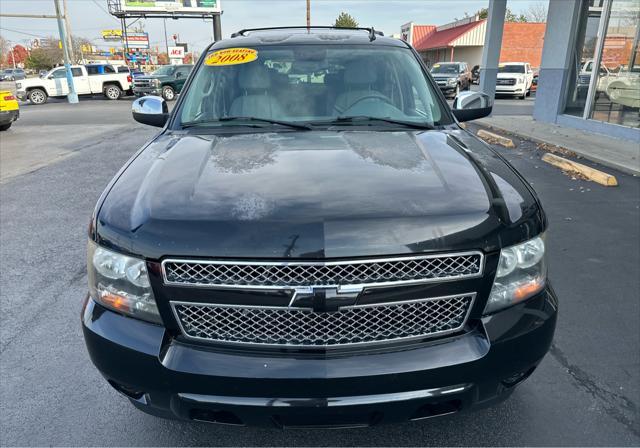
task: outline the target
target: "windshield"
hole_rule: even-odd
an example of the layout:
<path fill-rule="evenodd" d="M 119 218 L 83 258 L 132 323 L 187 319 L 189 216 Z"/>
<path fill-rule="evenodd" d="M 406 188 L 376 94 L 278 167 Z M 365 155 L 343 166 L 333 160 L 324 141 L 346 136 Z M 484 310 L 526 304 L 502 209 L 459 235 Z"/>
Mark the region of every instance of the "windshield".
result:
<path fill-rule="evenodd" d="M 525 73 L 525 69 L 524 65 L 508 65 L 500 64 L 498 72 L 501 73 Z"/>
<path fill-rule="evenodd" d="M 449 122 L 433 88 L 427 80 L 418 61 L 409 49 L 396 47 L 375 47 L 336 45 L 297 45 L 293 46 L 260 46 L 249 49 L 233 49 L 228 51 L 248 52 L 251 56 L 242 62 L 229 63 L 221 57 L 222 51 L 210 53 L 198 69 L 190 86 L 186 91 L 183 105 L 177 116 L 181 125 L 201 123 L 216 126 L 242 124 L 237 120 L 229 120 L 230 116 L 321 125 L 345 121 L 348 117 L 387 119 L 427 125 L 442 124 L 441 119 Z M 255 126 L 275 125 L 254 120 L 250 123 Z"/>
<path fill-rule="evenodd" d="M 175 70 L 175 66 L 163 66 L 152 72 L 152 75 L 157 76 L 171 76 Z"/>
<path fill-rule="evenodd" d="M 431 73 L 438 74 L 458 74 L 459 72 L 459 65 L 457 64 L 434 64 L 434 65 L 431 70 Z"/>

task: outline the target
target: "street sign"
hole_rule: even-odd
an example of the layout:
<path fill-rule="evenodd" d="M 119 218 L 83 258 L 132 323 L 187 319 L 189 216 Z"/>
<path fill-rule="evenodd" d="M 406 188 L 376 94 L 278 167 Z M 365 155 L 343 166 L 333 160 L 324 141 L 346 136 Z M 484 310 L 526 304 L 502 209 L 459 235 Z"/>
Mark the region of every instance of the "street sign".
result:
<path fill-rule="evenodd" d="M 174 46 L 172 47 L 168 47 L 168 55 L 170 59 L 183 59 L 185 56 L 185 51 L 184 47 L 180 46 Z"/>
<path fill-rule="evenodd" d="M 110 29 L 108 30 L 103 30 L 101 31 L 102 37 L 105 41 L 118 41 L 122 40 L 122 30 L 120 29 Z"/>
<path fill-rule="evenodd" d="M 126 36 L 127 42 L 127 47 L 133 49 L 149 49 L 149 42 L 148 33 L 134 32 L 127 32 Z"/>

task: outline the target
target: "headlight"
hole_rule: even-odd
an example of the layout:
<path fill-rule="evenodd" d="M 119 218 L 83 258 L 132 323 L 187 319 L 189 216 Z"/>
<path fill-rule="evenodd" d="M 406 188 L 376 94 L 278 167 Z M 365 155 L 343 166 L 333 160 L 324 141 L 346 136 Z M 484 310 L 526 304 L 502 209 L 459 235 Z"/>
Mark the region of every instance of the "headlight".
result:
<path fill-rule="evenodd" d="M 160 84 L 160 83 L 159 79 L 155 79 L 154 78 L 153 83 L 155 86 L 159 86 Z"/>
<path fill-rule="evenodd" d="M 117 253 L 101 247 L 92 241 L 88 242 L 88 274 L 90 295 L 95 301 L 109 309 L 140 319 L 156 323 L 162 323 L 149 281 L 145 261 Z"/>
<path fill-rule="evenodd" d="M 454 78 L 448 78 L 447 81 L 447 83 L 451 85 L 455 85 L 457 82 L 458 81 Z"/>
<path fill-rule="evenodd" d="M 525 82 L 525 81 L 524 77 L 518 77 L 517 80 L 518 83 L 521 84 Z"/>
<path fill-rule="evenodd" d="M 17 90 L 21 89 L 22 85 L 21 83 L 17 82 L 16 83 L 16 88 Z"/>
<path fill-rule="evenodd" d="M 502 249 L 496 275 L 489 299 L 484 310 L 484 314 L 489 314 L 523 301 L 540 292 L 545 287 L 547 270 L 545 256 L 545 249 L 544 234 L 521 244 Z"/>

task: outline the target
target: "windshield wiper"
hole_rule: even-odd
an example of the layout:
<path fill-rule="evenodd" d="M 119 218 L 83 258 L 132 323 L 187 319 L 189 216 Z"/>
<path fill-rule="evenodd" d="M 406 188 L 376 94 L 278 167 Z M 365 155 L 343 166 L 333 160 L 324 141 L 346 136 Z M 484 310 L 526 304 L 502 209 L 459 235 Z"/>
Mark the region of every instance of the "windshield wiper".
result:
<path fill-rule="evenodd" d="M 331 123 L 338 124 L 346 123 L 371 122 L 381 122 L 398 125 L 409 127 L 417 129 L 427 130 L 434 129 L 434 126 L 428 123 L 424 122 L 416 122 L 386 118 L 367 116 L 340 116 L 335 119 L 331 121 Z"/>
<path fill-rule="evenodd" d="M 246 116 L 231 116 L 229 117 L 224 117 L 214 120 L 210 120 L 194 121 L 182 123 L 182 128 L 187 128 L 201 125 L 221 123 L 235 121 L 243 121 L 250 122 L 267 123 L 290 127 L 291 128 L 303 130 L 312 130 L 312 126 L 305 124 L 285 121 L 254 117 Z"/>

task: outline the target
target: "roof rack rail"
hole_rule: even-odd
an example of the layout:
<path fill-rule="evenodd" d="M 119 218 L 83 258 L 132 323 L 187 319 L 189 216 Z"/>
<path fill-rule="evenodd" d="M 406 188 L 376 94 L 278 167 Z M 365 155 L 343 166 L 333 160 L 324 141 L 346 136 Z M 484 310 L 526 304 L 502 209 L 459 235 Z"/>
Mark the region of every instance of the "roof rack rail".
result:
<path fill-rule="evenodd" d="M 376 35 L 384 36 L 384 33 L 380 31 L 376 31 L 373 27 L 346 27 L 324 26 L 285 26 L 283 27 L 271 27 L 257 28 L 243 29 L 232 34 L 231 37 L 232 38 L 243 36 L 248 32 L 258 31 L 281 30 L 304 29 L 310 30 L 313 29 L 325 29 L 348 30 L 359 30 L 368 32 L 370 41 L 376 40 Z"/>

